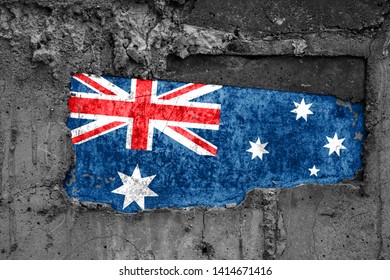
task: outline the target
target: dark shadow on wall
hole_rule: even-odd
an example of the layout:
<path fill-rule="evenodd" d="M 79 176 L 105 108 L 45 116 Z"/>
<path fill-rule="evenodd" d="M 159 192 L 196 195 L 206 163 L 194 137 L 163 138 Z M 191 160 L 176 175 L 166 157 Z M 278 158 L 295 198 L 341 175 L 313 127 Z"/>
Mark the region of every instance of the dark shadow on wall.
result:
<path fill-rule="evenodd" d="M 182 59 L 176 56 L 172 55 L 168 57 L 166 77 L 159 77 L 173 80 L 195 82 L 250 87 L 299 92 L 333 95 L 344 100 L 350 100 L 353 102 L 359 102 L 364 100 L 365 62 L 364 58 L 347 56 L 335 57 L 304 57 L 282 56 L 255 56 L 195 55 Z"/>

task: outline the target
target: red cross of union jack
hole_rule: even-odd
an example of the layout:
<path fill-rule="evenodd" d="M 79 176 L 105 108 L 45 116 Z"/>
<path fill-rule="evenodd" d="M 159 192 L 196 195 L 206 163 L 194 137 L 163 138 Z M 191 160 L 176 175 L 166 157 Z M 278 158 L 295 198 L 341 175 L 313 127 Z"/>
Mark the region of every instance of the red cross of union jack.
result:
<path fill-rule="evenodd" d="M 191 100 L 219 89 L 222 86 L 189 83 L 157 96 L 157 81 L 135 79 L 131 79 L 131 90 L 127 92 L 106 79 L 102 77 L 78 73 L 72 77 L 97 93 L 73 92 L 69 100 L 70 117 L 95 120 L 71 131 L 73 144 L 80 144 L 127 125 L 126 148 L 137 150 L 152 150 L 153 130 L 157 129 L 199 155 L 206 155 L 217 156 L 217 147 L 187 128 L 209 129 L 218 130 L 220 120 L 220 105 L 216 104 L 197 102 L 192 102 Z"/>

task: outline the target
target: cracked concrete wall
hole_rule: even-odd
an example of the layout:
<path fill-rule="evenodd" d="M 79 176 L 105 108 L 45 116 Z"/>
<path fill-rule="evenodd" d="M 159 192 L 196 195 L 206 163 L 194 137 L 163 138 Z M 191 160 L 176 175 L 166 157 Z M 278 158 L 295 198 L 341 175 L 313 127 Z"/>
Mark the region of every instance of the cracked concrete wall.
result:
<path fill-rule="evenodd" d="M 389 119 L 390 60 L 388 53 L 390 38 L 390 4 L 385 0 L 333 1 L 274 1 L 269 4 L 253 0 L 238 5 L 236 1 L 172 0 L 105 1 L 97 0 L 45 0 L 1 0 L 0 6 L 0 259 L 308 259 L 390 259 L 390 191 L 386 184 L 390 180 Z M 234 207 L 218 208 L 165 209 L 128 215 L 116 213 L 108 205 L 85 203 L 69 199 L 62 186 L 63 179 L 75 159 L 66 123 L 70 78 L 75 72 L 211 83 L 333 94 L 341 98 L 364 102 L 366 109 L 366 127 L 368 134 L 364 152 L 365 169 L 355 179 L 335 185 L 307 185 L 289 189 L 255 190 L 250 192 L 242 204 Z"/>

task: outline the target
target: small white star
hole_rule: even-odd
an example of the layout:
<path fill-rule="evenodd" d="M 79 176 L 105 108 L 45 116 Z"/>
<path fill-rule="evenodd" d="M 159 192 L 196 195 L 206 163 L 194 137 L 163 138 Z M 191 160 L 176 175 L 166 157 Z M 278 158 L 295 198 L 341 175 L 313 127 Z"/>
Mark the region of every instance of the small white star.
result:
<path fill-rule="evenodd" d="M 314 113 L 309 109 L 311 107 L 312 103 L 310 104 L 305 104 L 304 98 L 303 98 L 300 104 L 296 102 L 293 102 L 296 108 L 291 111 L 292 112 L 297 114 L 296 116 L 296 120 L 297 120 L 302 117 L 303 118 L 307 121 L 307 115 L 312 114 Z"/>
<path fill-rule="evenodd" d="M 324 146 L 324 147 L 329 148 L 329 155 L 330 155 L 334 152 L 336 152 L 337 155 L 340 156 L 340 150 L 343 149 L 347 149 L 342 144 L 345 139 L 346 138 L 338 139 L 337 133 L 335 133 L 333 139 L 329 137 L 326 136 L 327 139 L 329 143 L 325 145 Z"/>
<path fill-rule="evenodd" d="M 360 132 L 355 132 L 355 135 L 354 140 L 357 140 L 362 141 L 363 137 L 362 133 Z"/>
<path fill-rule="evenodd" d="M 263 154 L 267 154 L 269 153 L 265 148 L 268 143 L 261 144 L 260 139 L 259 137 L 256 142 L 256 143 L 249 141 L 251 148 L 246 151 L 252 153 L 252 160 L 257 157 L 259 157 L 262 161 L 263 157 Z"/>
<path fill-rule="evenodd" d="M 310 176 L 315 175 L 317 178 L 317 174 L 320 170 L 319 168 L 318 170 L 314 164 L 312 168 L 309 168 L 310 174 Z"/>
<path fill-rule="evenodd" d="M 138 165 L 137 165 L 133 172 L 131 177 L 118 171 L 118 173 L 124 185 L 112 191 L 114 193 L 124 195 L 125 197 L 123 205 L 123 209 L 130 205 L 134 201 L 138 204 L 141 209 L 144 209 L 145 200 L 145 196 L 159 196 L 148 187 L 148 186 L 152 181 L 156 175 L 151 176 L 142 178 L 140 172 Z"/>

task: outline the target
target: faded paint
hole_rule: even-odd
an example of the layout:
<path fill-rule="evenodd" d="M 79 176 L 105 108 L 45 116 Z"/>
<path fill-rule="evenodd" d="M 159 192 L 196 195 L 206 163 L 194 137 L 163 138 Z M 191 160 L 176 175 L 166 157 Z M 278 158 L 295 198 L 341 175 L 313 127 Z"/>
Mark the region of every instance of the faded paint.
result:
<path fill-rule="evenodd" d="M 364 127 L 363 108 L 359 103 L 345 106 L 332 96 L 264 90 L 259 89 L 160 81 L 144 81 L 123 78 L 99 77 L 78 74 L 72 79 L 69 107 L 72 115 L 67 124 L 71 131 L 77 160 L 65 184 L 68 195 L 84 201 L 110 203 L 117 211 L 132 212 L 147 209 L 181 207 L 239 205 L 249 191 L 255 188 L 288 188 L 309 183 L 327 184 L 353 178 L 362 166 L 361 153 L 363 149 L 362 142 L 355 139 L 356 133 L 365 134 Z M 119 178 L 114 181 L 97 179 L 101 178 Z"/>

